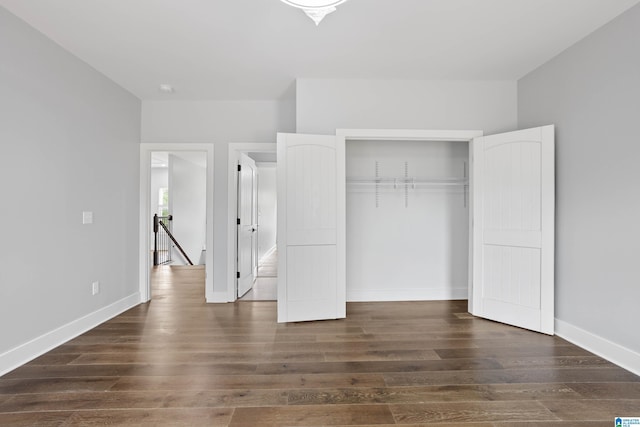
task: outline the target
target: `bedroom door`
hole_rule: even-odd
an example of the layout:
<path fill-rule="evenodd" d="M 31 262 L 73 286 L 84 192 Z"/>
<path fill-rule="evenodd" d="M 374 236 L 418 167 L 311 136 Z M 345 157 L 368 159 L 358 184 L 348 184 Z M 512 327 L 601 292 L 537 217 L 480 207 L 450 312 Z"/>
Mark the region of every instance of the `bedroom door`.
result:
<path fill-rule="evenodd" d="M 252 288 L 257 274 L 257 208 L 256 204 L 257 196 L 257 181 L 256 166 L 254 161 L 243 152 L 240 157 L 238 172 L 237 245 L 237 297 L 240 298 Z"/>

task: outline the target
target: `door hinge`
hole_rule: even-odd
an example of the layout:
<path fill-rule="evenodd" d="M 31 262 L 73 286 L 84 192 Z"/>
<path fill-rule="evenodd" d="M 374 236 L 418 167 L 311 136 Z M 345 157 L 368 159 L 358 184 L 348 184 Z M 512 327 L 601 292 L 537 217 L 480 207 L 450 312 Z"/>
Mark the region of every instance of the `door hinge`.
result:
<path fill-rule="evenodd" d="M 237 170 L 239 171 L 237 172 L 240 172 L 242 167 L 241 166 L 239 163 Z"/>
<path fill-rule="evenodd" d="M 240 272 L 237 272 L 237 277 L 239 280 L 240 276 Z"/>
<path fill-rule="evenodd" d="M 237 225 L 240 225 L 241 223 L 241 222 L 240 218 L 237 218 Z"/>

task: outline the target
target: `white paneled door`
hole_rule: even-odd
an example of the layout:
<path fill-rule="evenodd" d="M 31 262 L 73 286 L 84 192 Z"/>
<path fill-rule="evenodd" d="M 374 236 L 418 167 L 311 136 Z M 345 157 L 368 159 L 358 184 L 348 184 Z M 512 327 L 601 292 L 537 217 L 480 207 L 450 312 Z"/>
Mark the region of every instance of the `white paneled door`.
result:
<path fill-rule="evenodd" d="M 245 154 L 243 152 L 240 156 L 238 175 L 238 196 L 237 255 L 237 298 L 241 297 L 252 288 L 257 273 L 257 178 L 255 162 Z"/>
<path fill-rule="evenodd" d="M 477 138 L 473 139 L 472 146 L 473 242 L 473 314 L 481 317 L 548 334 L 554 334 L 554 155 L 554 126 L 536 128 Z"/>
<path fill-rule="evenodd" d="M 346 314 L 345 257 L 345 146 L 344 137 L 294 134 L 278 134 L 277 144 L 278 220 L 278 322 L 293 322 L 344 318 Z"/>

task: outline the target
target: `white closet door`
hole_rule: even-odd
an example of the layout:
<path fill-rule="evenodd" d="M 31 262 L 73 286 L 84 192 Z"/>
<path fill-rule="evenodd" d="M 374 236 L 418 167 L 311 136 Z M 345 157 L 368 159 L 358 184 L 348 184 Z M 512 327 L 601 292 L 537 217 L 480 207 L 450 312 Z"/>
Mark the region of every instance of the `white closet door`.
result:
<path fill-rule="evenodd" d="M 278 216 L 278 322 L 290 322 L 344 318 L 346 314 L 345 261 L 345 168 L 344 141 L 343 137 L 293 134 L 278 134 L 277 144 Z"/>
<path fill-rule="evenodd" d="M 243 152 L 240 157 L 238 176 L 238 215 L 239 223 L 237 227 L 238 260 L 237 297 L 241 297 L 252 288 L 257 274 L 257 233 L 256 214 L 257 208 L 256 204 L 257 192 L 257 179 L 255 162 L 245 154 Z"/>
<path fill-rule="evenodd" d="M 473 161 L 472 180 L 473 206 L 473 314 L 481 317 L 548 334 L 554 334 L 554 126 L 546 126 L 497 135 L 475 138 L 472 143 Z"/>

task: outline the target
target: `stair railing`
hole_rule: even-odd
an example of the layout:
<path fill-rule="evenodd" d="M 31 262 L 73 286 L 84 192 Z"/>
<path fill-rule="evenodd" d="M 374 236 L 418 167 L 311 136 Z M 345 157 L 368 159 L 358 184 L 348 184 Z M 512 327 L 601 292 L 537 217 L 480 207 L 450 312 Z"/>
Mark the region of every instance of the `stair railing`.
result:
<path fill-rule="evenodd" d="M 153 221 L 154 241 L 154 250 L 153 254 L 154 266 L 165 264 L 171 262 L 171 254 L 169 242 L 172 242 L 186 260 L 189 265 L 194 265 L 181 246 L 177 241 L 170 230 L 171 222 L 173 219 L 172 215 L 164 216 L 159 216 L 155 213 Z M 166 256 L 161 260 L 160 258 L 163 253 Z M 165 225 L 169 223 L 169 227 Z"/>

